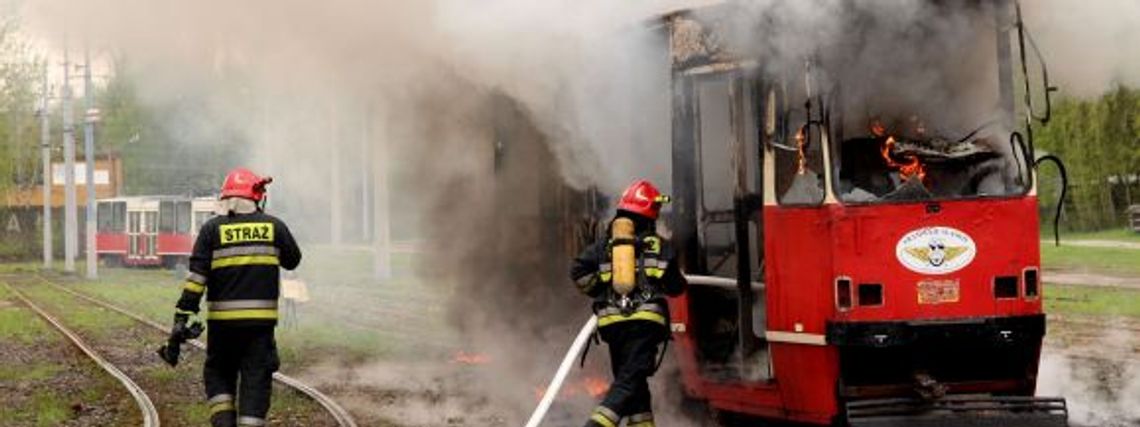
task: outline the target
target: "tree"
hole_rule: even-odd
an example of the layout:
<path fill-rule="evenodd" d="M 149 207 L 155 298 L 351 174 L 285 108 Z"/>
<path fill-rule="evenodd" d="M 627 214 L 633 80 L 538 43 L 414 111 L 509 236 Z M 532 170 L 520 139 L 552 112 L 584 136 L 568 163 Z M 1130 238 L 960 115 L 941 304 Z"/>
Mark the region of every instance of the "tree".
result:
<path fill-rule="evenodd" d="M 5 194 L 16 186 L 28 187 L 38 183 L 38 143 L 39 137 L 36 115 L 40 69 L 41 63 L 34 57 L 28 45 L 19 35 L 17 21 L 10 19 L 0 21 L 0 194 Z"/>
<path fill-rule="evenodd" d="M 1126 207 L 1140 199 L 1135 179 L 1140 172 L 1140 91 L 1121 86 L 1095 100 L 1061 99 L 1056 106 L 1053 120 L 1038 133 L 1037 143 L 1038 147 L 1061 157 L 1068 165 L 1071 188 L 1066 225 L 1072 229 L 1093 230 L 1123 225 Z M 1048 198 L 1052 194 L 1047 174 L 1042 174 L 1042 198 Z"/>

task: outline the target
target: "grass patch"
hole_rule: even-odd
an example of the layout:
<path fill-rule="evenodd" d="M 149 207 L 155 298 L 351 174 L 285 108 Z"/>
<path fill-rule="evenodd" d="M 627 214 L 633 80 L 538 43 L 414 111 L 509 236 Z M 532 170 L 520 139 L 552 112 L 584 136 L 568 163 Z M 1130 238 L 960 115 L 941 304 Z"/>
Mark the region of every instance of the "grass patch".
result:
<path fill-rule="evenodd" d="M 341 248 L 314 246 L 305 248 L 305 258 L 297 275 L 309 285 L 311 301 L 298 305 L 295 310 L 287 310 L 283 305 L 277 334 L 281 358 L 286 365 L 299 364 L 331 356 L 348 359 L 400 356 L 418 357 L 424 348 L 454 341 L 447 336 L 444 324 L 446 314 L 438 290 L 425 287 L 413 274 L 415 259 L 411 254 L 392 254 L 393 279 L 378 281 L 372 277 L 372 252 L 366 248 L 356 247 Z M 180 296 L 185 273 L 158 269 L 122 269 L 100 268 L 98 280 L 89 281 L 76 277 L 47 273 L 50 279 L 117 305 L 164 325 L 172 321 L 175 303 Z M 39 271 L 38 265 L 5 265 L 1 269 L 21 269 L 31 274 Z"/>
<path fill-rule="evenodd" d="M 63 371 L 63 367 L 55 363 L 48 362 L 29 365 L 13 366 L 0 366 L 0 382 L 37 381 L 45 380 L 53 377 Z"/>
<path fill-rule="evenodd" d="M 210 415 L 208 407 L 205 403 L 200 405 L 189 405 L 179 408 L 179 420 L 184 422 L 185 425 L 210 425 Z M 275 395 L 273 403 L 275 404 L 277 400 Z M 271 408 L 271 413 L 277 408 Z"/>
<path fill-rule="evenodd" d="M 1123 288 L 1082 286 L 1049 285 L 1046 289 L 1044 304 L 1047 313 L 1107 316 L 1117 316 L 1140 317 L 1140 290 Z"/>
<path fill-rule="evenodd" d="M 62 321 L 70 328 L 80 333 L 89 334 L 96 338 L 100 338 L 113 334 L 118 334 L 122 330 L 131 326 L 134 321 L 130 319 L 100 307 L 92 306 L 83 301 L 42 284 L 22 287 L 21 291 L 38 305 Z"/>
<path fill-rule="evenodd" d="M 165 366 L 159 366 L 155 367 L 145 368 L 143 371 L 147 377 L 160 384 L 170 384 L 170 383 L 182 380 L 182 375 L 178 370 L 169 368 Z"/>
<path fill-rule="evenodd" d="M 1041 251 L 1042 267 L 1050 269 L 1058 269 L 1092 273 L 1113 274 L 1133 276 L 1140 275 L 1140 251 L 1134 249 L 1089 247 L 1066 245 L 1059 246 L 1041 245 Z"/>
<path fill-rule="evenodd" d="M 35 416 L 35 425 L 46 427 L 57 426 L 67 419 L 71 418 L 71 411 L 68 403 L 61 400 L 57 394 L 49 390 L 36 391 L 32 398 L 32 406 Z"/>
<path fill-rule="evenodd" d="M 1067 232 L 1062 229 L 1061 236 L 1062 240 L 1101 240 L 1140 243 L 1140 234 L 1126 228 L 1116 228 L 1090 232 Z M 1052 225 L 1041 227 L 1041 236 L 1043 240 L 1053 241 Z"/>
<path fill-rule="evenodd" d="M 10 340 L 17 343 L 26 344 L 38 342 L 44 335 L 49 333 L 48 327 L 32 312 L 26 308 L 12 295 L 4 287 L 0 286 L 0 340 Z"/>

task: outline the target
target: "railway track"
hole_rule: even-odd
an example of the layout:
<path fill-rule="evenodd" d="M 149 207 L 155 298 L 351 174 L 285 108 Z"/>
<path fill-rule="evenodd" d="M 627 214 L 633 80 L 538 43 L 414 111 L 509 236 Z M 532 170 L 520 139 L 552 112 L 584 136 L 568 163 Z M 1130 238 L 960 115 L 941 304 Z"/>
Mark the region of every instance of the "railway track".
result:
<path fill-rule="evenodd" d="M 160 422 L 157 408 L 144 390 L 128 376 L 101 356 L 94 348 L 83 340 L 75 333 L 29 299 L 22 293 L 6 283 L 4 283 L 5 288 L 23 304 L 34 312 L 68 339 L 74 345 L 92 360 L 101 368 L 121 383 L 128 391 L 136 403 L 140 411 L 144 427 L 160 427 Z"/>
<path fill-rule="evenodd" d="M 305 395 L 313 400 L 329 413 L 340 427 L 357 427 L 355 420 L 348 412 L 335 401 L 320 391 L 297 379 L 278 372 L 273 375 L 274 380 Z M 95 297 L 68 288 L 51 281 L 40 275 L 35 276 L 42 283 L 55 289 L 96 305 L 120 314 L 133 320 L 163 333 L 168 333 L 167 328 L 157 322 Z M 188 343 L 201 350 L 205 350 L 205 344 L 198 340 L 192 340 Z M 156 417 L 154 426 L 158 426 Z"/>

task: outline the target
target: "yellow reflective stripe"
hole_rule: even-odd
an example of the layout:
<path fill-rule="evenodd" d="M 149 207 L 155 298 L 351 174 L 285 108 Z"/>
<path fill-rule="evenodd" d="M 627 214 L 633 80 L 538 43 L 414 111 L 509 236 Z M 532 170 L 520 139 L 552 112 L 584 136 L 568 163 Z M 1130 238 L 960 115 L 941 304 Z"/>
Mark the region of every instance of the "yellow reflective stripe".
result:
<path fill-rule="evenodd" d="M 605 416 L 599 413 L 593 413 L 590 418 L 593 421 L 606 427 L 617 427 L 616 423 Z"/>
<path fill-rule="evenodd" d="M 611 281 L 612 277 L 612 272 L 601 272 L 599 275 L 599 279 L 604 282 L 608 282 Z"/>
<path fill-rule="evenodd" d="M 252 255 L 250 256 L 244 256 L 230 257 L 213 260 L 211 264 L 211 269 L 216 269 L 235 266 L 264 265 L 271 265 L 275 266 L 280 264 L 276 256 L 266 255 Z"/>
<path fill-rule="evenodd" d="M 666 326 L 666 322 L 664 315 L 655 312 L 647 311 L 638 311 L 629 316 L 625 316 L 621 314 L 606 315 L 599 319 L 598 326 L 600 327 L 624 321 L 635 320 L 646 320 L 656 322 Z"/>
<path fill-rule="evenodd" d="M 665 270 L 658 268 L 650 267 L 645 268 L 645 272 L 648 277 L 657 278 L 661 278 L 665 275 Z"/>
<path fill-rule="evenodd" d="M 207 320 L 234 320 L 257 319 L 277 319 L 277 309 L 251 309 L 249 310 L 212 311 L 207 314 Z"/>
<path fill-rule="evenodd" d="M 183 289 L 195 293 L 202 293 L 206 290 L 206 286 L 191 281 L 187 281 L 184 285 Z"/>
<path fill-rule="evenodd" d="M 220 412 L 230 411 L 234 411 L 236 410 L 235 406 L 232 401 L 227 401 L 225 402 L 221 402 L 210 404 L 209 409 L 211 416 Z"/>
<path fill-rule="evenodd" d="M 176 314 L 195 315 L 198 313 L 192 311 L 179 309 L 176 309 Z"/>

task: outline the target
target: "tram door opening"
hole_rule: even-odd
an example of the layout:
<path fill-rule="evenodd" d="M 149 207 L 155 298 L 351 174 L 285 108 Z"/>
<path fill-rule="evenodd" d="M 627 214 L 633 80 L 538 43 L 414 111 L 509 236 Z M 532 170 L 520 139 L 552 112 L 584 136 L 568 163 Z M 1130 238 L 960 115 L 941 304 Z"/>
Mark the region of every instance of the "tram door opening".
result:
<path fill-rule="evenodd" d="M 690 220 L 698 245 L 696 263 L 688 262 L 688 272 L 692 275 L 689 298 L 703 375 L 712 379 L 757 381 L 771 378 L 770 366 L 764 332 L 766 328 L 761 201 L 762 178 L 755 80 L 747 78 L 741 71 L 687 78 L 689 95 L 681 98 L 688 101 L 694 159 L 692 163 L 694 183 L 687 193 L 695 197 L 695 209 Z"/>
<path fill-rule="evenodd" d="M 128 257 L 136 259 L 149 258 L 153 258 L 156 256 L 157 238 L 157 212 L 146 210 L 140 211 L 128 211 L 128 238 L 129 244 L 128 253 Z"/>

